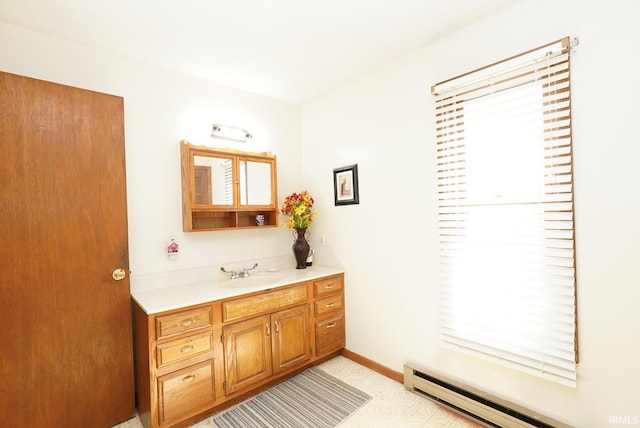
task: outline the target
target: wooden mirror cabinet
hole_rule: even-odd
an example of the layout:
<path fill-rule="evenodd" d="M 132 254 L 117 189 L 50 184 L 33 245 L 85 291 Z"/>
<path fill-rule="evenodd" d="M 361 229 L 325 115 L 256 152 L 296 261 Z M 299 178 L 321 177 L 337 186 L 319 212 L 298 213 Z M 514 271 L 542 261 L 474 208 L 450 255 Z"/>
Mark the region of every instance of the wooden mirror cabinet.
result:
<path fill-rule="evenodd" d="M 183 140 L 180 145 L 181 149 L 183 224 L 183 231 L 206 231 L 277 226 L 276 156 L 269 153 L 253 153 L 230 149 L 221 149 L 193 145 Z"/>

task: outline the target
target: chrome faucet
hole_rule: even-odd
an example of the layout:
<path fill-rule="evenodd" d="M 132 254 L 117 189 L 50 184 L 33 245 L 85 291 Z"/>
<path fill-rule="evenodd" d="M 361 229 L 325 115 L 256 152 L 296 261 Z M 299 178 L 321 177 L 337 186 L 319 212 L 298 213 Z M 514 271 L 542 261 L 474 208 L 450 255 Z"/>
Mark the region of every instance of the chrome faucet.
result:
<path fill-rule="evenodd" d="M 231 274 L 231 275 L 230 279 L 234 279 L 247 277 L 250 276 L 249 271 L 255 269 L 258 265 L 258 263 L 254 263 L 254 265 L 250 268 L 244 268 L 240 271 L 233 270 L 229 271 L 224 268 L 225 267 L 219 267 L 222 272 Z"/>

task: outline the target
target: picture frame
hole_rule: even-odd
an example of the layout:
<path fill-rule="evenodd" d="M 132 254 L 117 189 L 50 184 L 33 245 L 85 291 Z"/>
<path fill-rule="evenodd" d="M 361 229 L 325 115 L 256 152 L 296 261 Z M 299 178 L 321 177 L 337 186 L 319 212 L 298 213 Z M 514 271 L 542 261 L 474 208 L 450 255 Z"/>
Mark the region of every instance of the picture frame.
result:
<path fill-rule="evenodd" d="M 358 174 L 357 164 L 351 165 L 333 169 L 334 189 L 334 200 L 335 206 L 357 204 L 359 204 L 359 197 Z"/>

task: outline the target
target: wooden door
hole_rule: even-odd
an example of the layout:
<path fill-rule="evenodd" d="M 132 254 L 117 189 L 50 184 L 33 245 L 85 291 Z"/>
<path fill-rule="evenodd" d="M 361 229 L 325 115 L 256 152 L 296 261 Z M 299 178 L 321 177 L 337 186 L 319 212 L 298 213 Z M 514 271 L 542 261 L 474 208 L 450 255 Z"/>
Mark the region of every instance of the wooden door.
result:
<path fill-rule="evenodd" d="M 195 205 L 212 205 L 211 172 L 211 166 L 194 165 L 194 173 L 195 177 L 194 181 L 195 187 Z"/>
<path fill-rule="evenodd" d="M 0 423 L 16 427 L 108 427 L 134 416 L 134 399 L 125 181 L 123 106 L 122 98 L 0 72 L 0 380 Z M 111 275 L 115 269 L 123 269 L 127 276 L 117 282 Z"/>
<path fill-rule="evenodd" d="M 271 336 L 272 332 L 269 315 L 266 315 L 223 327 L 226 380 L 225 392 L 227 395 L 252 385 L 272 375 Z"/>
<path fill-rule="evenodd" d="M 312 355 L 310 341 L 310 318 L 308 305 L 303 305 L 290 309 L 281 311 L 272 315 L 273 345 L 273 358 L 274 374 L 287 369 L 300 365 L 311 359 Z"/>

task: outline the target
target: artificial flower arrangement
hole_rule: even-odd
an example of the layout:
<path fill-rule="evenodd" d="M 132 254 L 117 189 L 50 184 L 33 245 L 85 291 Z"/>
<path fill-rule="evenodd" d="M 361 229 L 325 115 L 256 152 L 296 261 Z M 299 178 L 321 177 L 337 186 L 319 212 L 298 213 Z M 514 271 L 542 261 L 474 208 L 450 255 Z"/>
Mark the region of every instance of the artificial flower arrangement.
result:
<path fill-rule="evenodd" d="M 281 214 L 288 216 L 288 221 L 280 224 L 284 227 L 288 227 L 289 230 L 296 229 L 306 229 L 310 227 L 313 218 L 316 214 L 311 212 L 314 202 L 314 200 L 308 192 L 305 190 L 299 193 L 293 193 L 285 198 L 282 204 Z"/>

